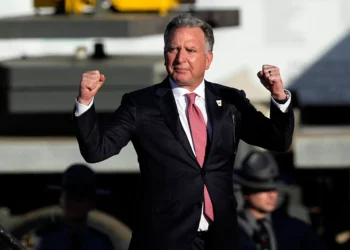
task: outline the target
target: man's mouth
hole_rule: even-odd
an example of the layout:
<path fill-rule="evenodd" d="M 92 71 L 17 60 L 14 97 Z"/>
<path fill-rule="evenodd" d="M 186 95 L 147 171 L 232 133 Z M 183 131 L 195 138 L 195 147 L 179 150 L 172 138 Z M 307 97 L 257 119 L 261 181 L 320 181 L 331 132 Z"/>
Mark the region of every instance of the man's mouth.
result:
<path fill-rule="evenodd" d="M 180 72 L 185 72 L 188 70 L 184 68 L 174 68 L 174 71 L 182 73 Z"/>

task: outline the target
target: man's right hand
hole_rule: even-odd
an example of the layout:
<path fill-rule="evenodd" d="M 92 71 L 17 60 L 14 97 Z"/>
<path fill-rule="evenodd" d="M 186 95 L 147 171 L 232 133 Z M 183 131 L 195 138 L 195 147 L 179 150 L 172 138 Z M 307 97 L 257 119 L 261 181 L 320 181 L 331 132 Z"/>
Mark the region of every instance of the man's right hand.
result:
<path fill-rule="evenodd" d="M 105 80 L 105 76 L 98 71 L 99 70 L 95 70 L 93 71 L 89 71 L 85 72 L 82 76 L 79 90 L 79 94 L 77 98 L 77 100 L 80 104 L 89 105 L 93 98 L 96 94 L 103 84 Z"/>

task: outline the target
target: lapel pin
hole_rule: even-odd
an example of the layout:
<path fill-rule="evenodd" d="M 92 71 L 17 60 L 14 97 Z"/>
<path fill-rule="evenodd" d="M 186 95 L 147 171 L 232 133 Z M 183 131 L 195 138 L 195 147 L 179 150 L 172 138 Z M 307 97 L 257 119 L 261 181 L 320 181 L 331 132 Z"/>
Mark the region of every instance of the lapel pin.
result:
<path fill-rule="evenodd" d="M 221 107 L 222 105 L 222 101 L 220 100 L 216 100 L 218 106 Z"/>

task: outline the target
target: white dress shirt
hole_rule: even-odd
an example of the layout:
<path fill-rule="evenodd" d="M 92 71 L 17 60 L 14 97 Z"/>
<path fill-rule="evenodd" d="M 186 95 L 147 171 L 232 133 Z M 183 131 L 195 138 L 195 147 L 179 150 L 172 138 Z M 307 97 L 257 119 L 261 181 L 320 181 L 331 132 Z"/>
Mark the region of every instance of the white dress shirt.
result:
<path fill-rule="evenodd" d="M 190 91 L 177 85 L 171 80 L 170 81 L 172 91 L 175 99 L 180 120 L 182 125 L 190 144 L 194 154 L 195 154 L 192 138 L 186 112 L 187 104 L 187 99 L 185 94 L 190 93 Z M 196 104 L 202 112 L 206 125 L 207 123 L 208 135 L 210 139 L 212 135 L 212 128 L 210 123 L 208 123 L 208 117 L 206 109 L 205 94 L 205 85 L 204 80 L 202 82 L 193 92 L 197 94 L 195 101 L 195 105 Z M 88 110 L 93 104 L 93 99 L 88 106 L 81 104 L 76 101 L 76 110 L 75 115 L 79 116 Z M 202 204 L 202 210 L 200 222 L 199 224 L 198 231 L 207 231 L 209 226 L 207 219 L 204 217 L 203 208 Z M 280 104 L 276 102 L 273 98 L 271 98 L 273 103 L 282 111 L 280 112 L 285 112 L 290 104 L 291 98 L 284 104 Z"/>

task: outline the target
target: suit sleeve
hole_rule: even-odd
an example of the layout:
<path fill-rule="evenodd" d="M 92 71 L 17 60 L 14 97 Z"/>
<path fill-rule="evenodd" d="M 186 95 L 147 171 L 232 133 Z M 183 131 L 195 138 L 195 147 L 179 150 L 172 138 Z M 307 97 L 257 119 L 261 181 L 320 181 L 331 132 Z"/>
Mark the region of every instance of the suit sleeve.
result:
<path fill-rule="evenodd" d="M 284 152 L 290 149 L 292 141 L 294 129 L 294 114 L 291 104 L 284 113 L 275 105 L 271 102 L 270 107 L 270 118 L 266 117 L 254 107 L 246 97 L 244 91 L 241 91 L 242 100 L 240 109 L 242 120 L 242 134 L 241 139 L 249 144 L 255 145 L 272 151 L 280 152 Z"/>
<path fill-rule="evenodd" d="M 74 117 L 76 126 L 76 134 L 81 154 L 87 163 L 93 163 L 99 162 L 119 153 L 124 146 L 126 146 L 131 139 L 136 129 L 136 108 L 132 100 L 127 93 L 125 94 L 122 99 L 120 107 L 115 111 L 105 127 L 101 125 L 98 119 L 94 104 L 85 112 L 82 115 Z"/>

